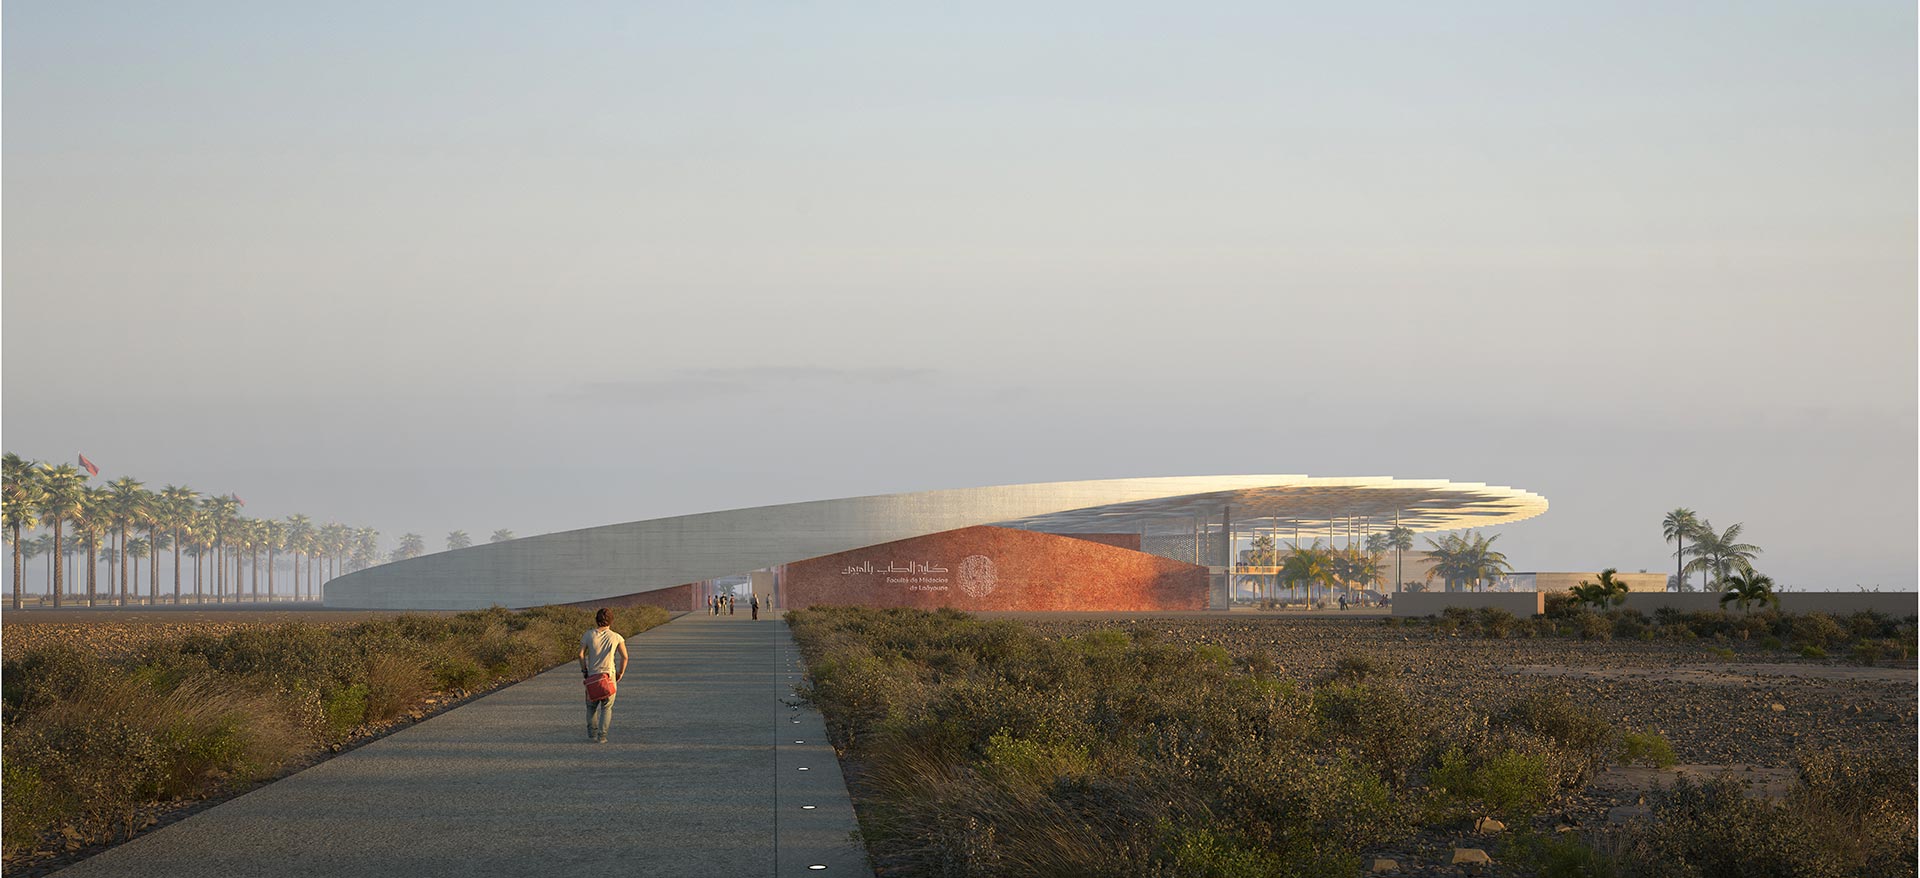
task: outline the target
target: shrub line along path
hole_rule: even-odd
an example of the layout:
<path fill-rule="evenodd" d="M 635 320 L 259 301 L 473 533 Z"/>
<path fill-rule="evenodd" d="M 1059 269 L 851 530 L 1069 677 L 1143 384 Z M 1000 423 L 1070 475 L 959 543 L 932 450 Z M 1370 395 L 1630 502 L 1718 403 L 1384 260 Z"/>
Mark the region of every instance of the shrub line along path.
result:
<path fill-rule="evenodd" d="M 819 715 L 792 695 L 802 667 L 785 621 L 691 614 L 627 640 L 633 663 L 620 689 L 609 744 L 589 744 L 578 667 L 572 662 L 339 756 L 76 864 L 63 876 L 367 876 L 520 876 L 538 874 L 650 876 L 872 875 L 858 842 L 850 799 Z"/>

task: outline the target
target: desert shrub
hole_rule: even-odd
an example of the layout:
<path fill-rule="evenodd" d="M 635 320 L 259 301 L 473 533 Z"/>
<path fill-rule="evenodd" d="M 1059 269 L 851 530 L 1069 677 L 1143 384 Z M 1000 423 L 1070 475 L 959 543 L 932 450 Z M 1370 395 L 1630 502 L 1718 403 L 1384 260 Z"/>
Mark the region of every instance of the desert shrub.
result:
<path fill-rule="evenodd" d="M 1442 798 L 1443 805 L 1452 816 L 1481 810 L 1502 816 L 1525 817 L 1538 812 L 1560 789 L 1544 754 L 1503 746 L 1473 752 L 1456 745 L 1442 754 L 1438 765 L 1428 776 L 1429 787 Z"/>
<path fill-rule="evenodd" d="M 1632 639 L 1637 639 L 1648 630 L 1644 616 L 1637 611 L 1631 610 L 1619 610 L 1611 613 L 1613 627 L 1612 636 L 1617 638 Z"/>
<path fill-rule="evenodd" d="M 419 657 L 400 652 L 386 652 L 374 655 L 369 659 L 366 674 L 367 693 L 365 707 L 365 717 L 368 721 L 380 722 L 397 716 L 422 699 L 429 690 L 433 678 Z"/>
<path fill-rule="evenodd" d="M 1896 636 L 1900 627 L 1897 620 L 1874 611 L 1861 611 L 1849 615 L 1844 622 L 1850 639 L 1887 638 Z"/>
<path fill-rule="evenodd" d="M 1793 618 L 1789 625 L 1791 636 L 1794 642 L 1804 647 L 1808 646 L 1824 648 L 1844 642 L 1848 633 L 1833 617 L 1824 613 L 1807 613 Z"/>
<path fill-rule="evenodd" d="M 1754 637 L 1761 637 L 1780 634 L 1787 626 L 1781 623 L 1779 614 L 1769 611 L 1761 612 L 1737 614 L 1732 617 L 1729 626 L 1731 633 L 1742 640 L 1748 640 Z"/>
<path fill-rule="evenodd" d="M 1580 606 L 1569 592 L 1559 591 L 1545 593 L 1543 600 L 1543 616 L 1549 619 L 1560 620 L 1569 619 L 1580 612 Z"/>
<path fill-rule="evenodd" d="M 1479 627 L 1486 636 L 1503 639 L 1509 637 L 1519 625 L 1519 619 L 1508 611 L 1495 607 L 1484 607 L 1479 609 L 1477 614 Z"/>
<path fill-rule="evenodd" d="M 1664 737 L 1652 732 L 1626 732 L 1621 736 L 1620 761 L 1625 764 L 1641 764 L 1659 768 L 1669 767 L 1677 763 L 1677 757 L 1671 745 Z"/>
<path fill-rule="evenodd" d="M 435 659 L 431 667 L 431 672 L 436 683 L 444 689 L 455 690 L 468 690 L 476 688 L 488 679 L 488 673 L 472 657 L 462 654 L 448 654 Z"/>
<path fill-rule="evenodd" d="M 1430 758 L 1432 730 L 1421 711 L 1416 710 L 1404 691 L 1394 686 L 1378 683 L 1355 682 L 1321 687 L 1312 693 L 1316 741 L 1377 770 L 1383 779 L 1396 785 L 1405 785 L 1410 771 Z"/>
<path fill-rule="evenodd" d="M 17 847 L 32 843 L 39 834 L 61 824 L 73 828 L 85 842 L 105 841 L 131 834 L 134 808 L 144 802 L 197 792 L 211 783 L 248 780 L 273 771 L 309 743 L 306 734 L 272 696 L 210 681 L 194 681 L 165 694 L 124 680 L 86 699 L 69 699 L 36 712 L 10 725 L 4 745 L 9 784 L 4 803 L 8 843 Z"/>
<path fill-rule="evenodd" d="M 989 774 L 1002 783 L 1035 787 L 1049 786 L 1059 778 L 1085 776 L 1092 768 L 1091 758 L 1085 746 L 1017 738 L 1004 729 L 989 738 L 983 750 L 983 766 Z"/>
<path fill-rule="evenodd" d="M 1228 667 L 1232 662 L 1232 657 L 1226 649 L 1217 645 L 1209 644 L 1201 644 L 1193 647 L 1193 655 L 1200 660 L 1222 668 Z"/>
<path fill-rule="evenodd" d="M 1363 680 L 1379 673 L 1381 669 L 1377 660 L 1366 654 L 1352 651 L 1341 654 L 1336 660 L 1333 673 L 1334 678 L 1352 681 Z"/>
<path fill-rule="evenodd" d="M 1582 640 L 1611 640 L 1614 633 L 1613 621 L 1603 614 L 1595 613 L 1579 613 L 1572 618 L 1576 630 Z"/>
<path fill-rule="evenodd" d="M 1804 658 L 1811 659 L 1823 659 L 1827 658 L 1827 653 L 1823 648 L 1813 645 L 1804 645 L 1799 651 L 1799 655 Z"/>
<path fill-rule="evenodd" d="M 1167 833 L 1157 860 L 1157 874 L 1188 876 L 1192 878 L 1239 878 L 1243 876 L 1275 876 L 1288 874 L 1295 865 L 1242 840 L 1230 838 L 1205 828 L 1187 827 Z M 1330 863 L 1322 874 L 1343 874 L 1351 872 L 1344 863 Z M 1301 874 L 1311 874 L 1319 870 L 1309 870 Z"/>
<path fill-rule="evenodd" d="M 1706 651 L 1709 655 L 1721 661 L 1733 661 L 1737 658 L 1737 654 L 1731 648 L 1718 646 L 1709 646 Z"/>
<path fill-rule="evenodd" d="M 1569 787 L 1581 784 L 1609 759 L 1616 735 L 1614 728 L 1596 713 L 1576 705 L 1565 696 L 1557 693 L 1540 693 L 1521 698 L 1489 718 L 1489 728 L 1496 732 L 1538 737 L 1547 744 L 1545 751 L 1558 783 Z"/>
<path fill-rule="evenodd" d="M 1541 833 L 1523 829 L 1503 839 L 1496 856 L 1497 861 L 1522 867 L 1539 878 L 1611 878 L 1618 873 L 1611 858 L 1588 844 L 1575 833 Z"/>
<path fill-rule="evenodd" d="M 333 737 L 345 737 L 367 719 L 368 686 L 362 682 L 325 690 L 321 695 L 321 706 L 327 730 Z"/>
<path fill-rule="evenodd" d="M 1652 820 L 1630 824 L 1619 843 L 1623 873 L 1637 876 L 1751 876 L 1757 878 L 1796 876 L 1910 876 L 1916 869 L 1914 762 L 1911 750 L 1878 756 L 1823 754 L 1801 756 L 1797 784 L 1780 800 L 1747 797 L 1743 783 L 1729 773 L 1699 784 L 1681 777 L 1670 792 L 1654 796 Z"/>
<path fill-rule="evenodd" d="M 1761 645 L 1764 649 L 1777 651 L 1783 649 L 1784 645 L 1781 639 L 1777 636 L 1769 635 L 1761 640 Z"/>
<path fill-rule="evenodd" d="M 1882 659 L 1885 653 L 1884 646 L 1881 641 L 1871 640 L 1861 640 L 1852 645 L 1849 658 L 1856 663 L 1869 666 L 1878 664 Z"/>
<path fill-rule="evenodd" d="M 16 658 L 6 660 L 0 668 L 0 702 L 9 721 L 57 705 L 82 694 L 102 691 L 110 685 L 116 675 L 111 665 L 100 657 L 67 644 L 56 643 L 30 651 Z"/>

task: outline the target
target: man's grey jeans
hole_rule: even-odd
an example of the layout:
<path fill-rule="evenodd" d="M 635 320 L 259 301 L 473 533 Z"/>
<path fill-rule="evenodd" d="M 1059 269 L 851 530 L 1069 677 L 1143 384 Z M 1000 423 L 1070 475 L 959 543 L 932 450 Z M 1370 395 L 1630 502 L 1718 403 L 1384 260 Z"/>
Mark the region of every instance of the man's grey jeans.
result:
<path fill-rule="evenodd" d="M 588 722 L 587 734 L 590 740 L 604 739 L 610 729 L 613 705 L 617 694 L 600 701 L 587 704 Z"/>

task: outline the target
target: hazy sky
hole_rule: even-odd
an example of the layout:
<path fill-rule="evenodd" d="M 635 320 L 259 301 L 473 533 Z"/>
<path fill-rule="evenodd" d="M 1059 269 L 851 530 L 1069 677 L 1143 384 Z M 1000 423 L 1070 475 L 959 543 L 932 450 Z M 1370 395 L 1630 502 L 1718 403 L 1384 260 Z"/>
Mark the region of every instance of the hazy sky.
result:
<path fill-rule="evenodd" d="M 828 3 L 7 3 L 4 12 L 4 446 L 29 457 L 66 460 L 82 450 L 106 472 L 245 496 L 254 515 L 301 513 L 441 540 L 448 529 L 532 533 L 721 508 L 872 493 L 1060 479 L 1260 472 L 1440 478 L 1519 486 L 1550 498 L 1547 516 L 1502 530 L 1519 569 L 1672 568 L 1658 520 L 1681 504 L 1765 547 L 1761 569 L 1794 588 L 1916 585 L 1916 21 L 1912 2 L 1131 4 L 1085 5 Z"/>

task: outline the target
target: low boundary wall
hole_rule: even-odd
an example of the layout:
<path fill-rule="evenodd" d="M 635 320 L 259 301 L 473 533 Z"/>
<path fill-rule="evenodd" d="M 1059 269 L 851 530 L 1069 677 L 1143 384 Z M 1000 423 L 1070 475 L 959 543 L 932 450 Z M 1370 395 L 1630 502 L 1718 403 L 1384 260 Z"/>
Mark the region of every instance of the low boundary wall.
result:
<path fill-rule="evenodd" d="M 1523 617 L 1541 614 L 1544 610 L 1542 592 L 1404 592 L 1392 596 L 1392 613 L 1397 616 L 1423 616 L 1438 615 L 1446 607 L 1462 607 L 1472 609 L 1495 607 Z"/>
<path fill-rule="evenodd" d="M 1920 592 L 1779 592 L 1780 610 L 1787 613 L 1824 613 L 1841 616 L 1870 610 L 1895 618 L 1920 615 Z M 1544 611 L 1544 592 L 1411 592 L 1394 595 L 1393 614 L 1397 616 L 1420 616 L 1439 615 L 1445 607 L 1477 608 L 1490 606 L 1505 609 L 1517 615 L 1536 615 Z M 1713 612 L 1721 609 L 1719 593 L 1661 593 L 1636 592 L 1628 594 L 1621 607 L 1650 615 L 1660 609 L 1670 608 L 1684 612 Z"/>

